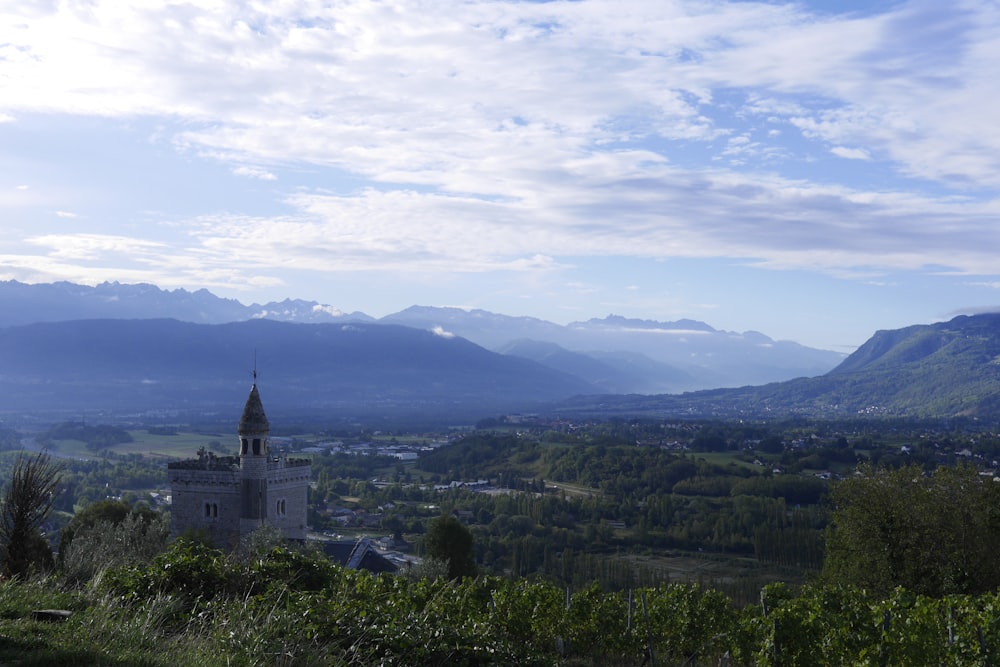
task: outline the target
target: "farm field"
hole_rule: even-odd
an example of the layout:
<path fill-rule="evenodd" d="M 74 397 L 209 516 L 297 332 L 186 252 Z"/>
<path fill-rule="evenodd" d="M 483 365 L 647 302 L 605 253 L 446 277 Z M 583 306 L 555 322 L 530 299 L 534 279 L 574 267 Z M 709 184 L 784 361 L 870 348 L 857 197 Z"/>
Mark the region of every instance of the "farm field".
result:
<path fill-rule="evenodd" d="M 222 436 L 214 434 L 185 433 L 181 431 L 175 435 L 152 434 L 144 430 L 129 431 L 134 441 L 115 445 L 108 450 L 119 455 L 137 454 L 154 458 L 188 458 L 196 456 L 201 447 L 220 453 L 236 448 L 228 446 L 235 436 Z M 61 457 L 84 459 L 94 459 L 101 458 L 101 453 L 88 448 L 84 441 L 67 439 L 65 440 L 53 440 L 51 444 L 54 453 Z"/>

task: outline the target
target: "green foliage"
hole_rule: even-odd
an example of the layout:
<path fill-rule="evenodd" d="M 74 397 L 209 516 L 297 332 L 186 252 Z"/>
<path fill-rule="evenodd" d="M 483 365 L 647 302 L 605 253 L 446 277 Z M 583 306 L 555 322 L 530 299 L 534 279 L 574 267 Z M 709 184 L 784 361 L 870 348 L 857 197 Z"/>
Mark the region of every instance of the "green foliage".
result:
<path fill-rule="evenodd" d="M 758 586 L 776 576 L 794 579 L 804 570 L 818 570 L 822 562 L 822 540 L 826 517 L 820 506 L 795 507 L 798 503 L 818 500 L 828 484 L 810 475 L 772 475 L 770 468 L 741 463 L 738 453 L 692 455 L 658 446 L 585 444 L 605 438 L 657 442 L 690 439 L 706 425 L 621 421 L 589 425 L 564 435 L 580 442 L 568 445 L 554 444 L 555 430 L 536 434 L 550 440 L 541 446 L 532 443 L 533 433 L 523 432 L 517 437 L 482 432 L 437 449 L 437 461 L 469 471 L 474 479 L 489 478 L 496 484 L 516 490 L 509 494 L 484 494 L 453 488 L 444 493 L 405 485 L 378 488 L 368 484 L 361 491 L 360 505 L 370 507 L 404 498 L 410 503 L 398 503 L 383 516 L 382 530 L 420 534 L 433 516 L 424 508 L 435 505 L 461 510 L 475 537 L 476 560 L 480 571 L 519 577 L 542 577 L 559 584 L 577 588 L 598 580 L 605 590 L 652 585 L 669 578 L 664 550 L 696 550 L 704 555 L 726 553 L 726 559 L 741 570 L 741 576 L 725 576 L 736 586 L 746 589 L 748 576 Z M 765 431 L 760 427 L 726 423 L 715 428 L 733 442 L 754 443 Z M 811 425 L 795 424 L 782 431 L 791 439 L 815 433 Z M 488 452 L 488 464 L 475 468 L 473 452 Z M 766 565 L 768 570 L 750 573 L 743 568 Z M 772 566 L 797 569 L 775 575 Z M 650 549 L 657 555 L 647 561 L 643 557 Z M 738 487 L 749 493 L 733 493 Z"/>
<path fill-rule="evenodd" d="M 775 498 L 782 498 L 790 504 L 816 504 L 820 503 L 828 489 L 828 482 L 818 478 L 793 475 L 777 475 L 773 476 L 757 476 L 746 478 L 733 484 L 731 491 L 731 495 L 754 495 Z"/>
<path fill-rule="evenodd" d="M 110 448 L 116 445 L 132 442 L 133 438 L 127 431 L 119 427 L 108 425 L 91 425 L 80 422 L 64 422 L 50 427 L 48 431 L 38 439 L 43 442 L 50 442 L 54 440 L 78 440 L 86 443 L 87 448 L 96 451 Z"/>
<path fill-rule="evenodd" d="M 130 511 L 119 520 L 107 519 L 86 520 L 74 527 L 72 538 L 65 541 L 65 546 L 60 548 L 60 560 L 63 577 L 69 582 L 76 583 L 87 582 L 109 567 L 148 562 L 164 551 L 170 531 L 170 516 L 165 514 L 156 514 L 146 511 Z"/>
<path fill-rule="evenodd" d="M 732 648 L 735 664 L 767 666 L 778 664 L 788 667 L 818 665 L 868 666 L 895 665 L 989 665 L 1000 650 L 1000 637 L 995 633 L 1000 619 L 997 594 L 935 598 L 917 595 L 904 589 L 896 589 L 883 599 L 862 589 L 846 586 L 809 587 L 795 593 L 780 584 L 762 590 L 760 606 L 743 609 L 737 628 L 737 640 Z"/>
<path fill-rule="evenodd" d="M 476 474 L 489 473 L 492 467 L 509 461 L 513 453 L 525 454 L 534 450 L 538 447 L 537 443 L 519 438 L 515 435 L 484 433 L 474 433 L 462 439 L 461 446 L 440 447 L 420 455 L 419 465 L 421 469 L 455 478 L 475 478 Z"/>
<path fill-rule="evenodd" d="M 59 550 L 61 555 L 67 551 L 75 535 L 78 531 L 87 529 L 100 522 L 115 524 L 119 523 L 131 513 L 132 508 L 128 503 L 114 500 L 105 500 L 89 504 L 76 513 L 71 521 L 60 532 Z"/>
<path fill-rule="evenodd" d="M 415 581 L 423 579 L 432 580 L 448 577 L 448 562 L 434 557 L 425 556 L 418 564 L 407 569 L 405 573 L 407 577 Z"/>
<path fill-rule="evenodd" d="M 655 589 L 649 592 L 645 601 L 650 627 L 660 631 L 654 635 L 654 647 L 656 658 L 666 660 L 669 664 L 694 663 L 697 657 L 721 655 L 731 646 L 737 616 L 729 599 L 717 590 L 704 589 L 699 586 L 674 585 Z"/>
<path fill-rule="evenodd" d="M 591 585 L 571 596 L 565 616 L 565 620 L 569 650 L 574 654 L 592 656 L 602 665 L 615 656 L 635 655 L 638 650 L 629 632 L 629 612 L 625 600 L 618 594 L 605 595 L 596 583 Z"/>
<path fill-rule="evenodd" d="M 710 476 L 696 476 L 689 479 L 679 481 L 672 489 L 673 493 L 684 495 L 698 495 L 714 497 L 730 495 L 737 478 L 724 475 L 714 475 Z"/>
<path fill-rule="evenodd" d="M 268 552 L 287 543 L 282 530 L 270 523 L 264 523 L 242 538 L 240 546 L 239 554 L 252 558 Z M 212 543 L 210 539 L 207 543 Z"/>
<path fill-rule="evenodd" d="M 900 585 L 917 593 L 936 596 L 958 593 L 977 593 L 995 590 L 1000 584 L 1000 563 L 995 556 L 1000 548 L 1000 485 L 967 466 L 938 468 L 931 474 L 914 465 L 894 470 L 879 470 L 867 467 L 857 476 L 839 483 L 832 489 L 833 513 L 823 574 L 832 581 L 851 583 L 885 595 Z"/>
<path fill-rule="evenodd" d="M 490 577 L 430 580 L 346 570 L 313 553 L 277 548 L 244 561 L 179 541 L 151 563 L 110 570 L 101 587 L 66 591 L 50 578 L 0 581 L 0 617 L 4 626 L 0 657 L 4 663 L 34 665 L 118 664 L 139 665 L 385 665 L 561 665 L 585 667 L 609 664 L 634 667 L 652 662 L 665 665 L 719 664 L 724 655 L 731 666 L 766 667 L 925 665 L 981 666 L 993 664 L 1000 653 L 1000 593 L 933 598 L 897 588 L 884 598 L 852 586 L 765 587 L 760 603 L 739 610 L 718 590 L 677 584 L 609 593 L 594 585 L 572 592 L 544 583 Z M 31 609 L 65 608 L 75 612 L 65 623 L 47 624 L 31 620 Z"/>
<path fill-rule="evenodd" d="M 88 506 L 101 501 L 108 500 L 112 496 L 120 496 L 131 490 L 151 490 L 165 487 L 167 482 L 166 468 L 161 460 L 146 459 L 139 455 L 110 455 L 97 460 L 69 460 L 65 462 L 65 471 L 61 480 L 62 492 L 56 500 L 56 509 L 72 513 L 75 506 Z"/>
<path fill-rule="evenodd" d="M 39 530 L 52 508 L 58 487 L 61 467 L 52 461 L 47 453 L 41 452 L 33 455 L 21 454 L 15 463 L 9 480 L 4 488 L 0 510 L 0 567 L 6 576 L 22 577 L 36 571 L 47 571 L 52 569 L 53 563 L 51 548 Z"/>
<path fill-rule="evenodd" d="M 714 426 L 707 426 L 699 430 L 691 441 L 691 448 L 697 451 L 713 452 L 727 450 L 728 444 L 725 433 L 720 427 Z"/>
<path fill-rule="evenodd" d="M 360 456 L 343 452 L 337 452 L 332 454 L 326 453 L 311 456 L 313 472 L 317 477 L 324 476 L 330 479 L 350 479 L 359 480 L 370 479 L 382 469 L 397 462 L 396 458 L 383 455 L 372 455 Z"/>
<path fill-rule="evenodd" d="M 325 557 L 322 552 L 290 549 L 276 546 L 265 552 L 259 553 L 248 565 L 244 576 L 246 584 L 252 590 L 259 590 L 274 585 L 279 585 L 289 590 L 312 592 L 321 590 L 332 581 L 337 580 L 339 573 L 338 568 Z"/>
<path fill-rule="evenodd" d="M 21 448 L 21 434 L 11 428 L 0 427 L 0 451 L 4 451 L 17 450 Z"/>
<path fill-rule="evenodd" d="M 237 572 L 229 566 L 224 554 L 201 543 L 177 539 L 167 551 L 154 558 L 151 565 L 134 564 L 108 570 L 99 583 L 100 590 L 125 600 L 149 599 L 158 595 L 180 596 L 188 599 L 208 601 L 223 593 L 237 589 Z"/>
<path fill-rule="evenodd" d="M 453 579 L 475 576 L 476 568 L 473 546 L 473 537 L 471 531 L 452 515 L 442 515 L 431 522 L 426 534 L 424 544 L 426 553 L 429 557 L 448 562 L 448 576 Z"/>
<path fill-rule="evenodd" d="M 561 641 L 567 636 L 568 620 L 564 616 L 565 598 L 563 591 L 553 586 L 530 583 L 525 580 L 517 580 L 509 583 L 494 580 L 491 593 L 492 621 L 496 624 L 498 633 L 516 645 L 523 646 L 529 655 L 540 656 L 550 654 L 557 649 Z"/>

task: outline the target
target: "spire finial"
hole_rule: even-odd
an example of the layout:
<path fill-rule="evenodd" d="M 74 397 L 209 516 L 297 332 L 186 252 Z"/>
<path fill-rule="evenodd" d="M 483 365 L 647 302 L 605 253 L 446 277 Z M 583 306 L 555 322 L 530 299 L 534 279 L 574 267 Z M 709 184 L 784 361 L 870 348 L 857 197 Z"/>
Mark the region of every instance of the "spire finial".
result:
<path fill-rule="evenodd" d="M 254 361 L 252 374 L 253 380 L 253 384 L 256 385 L 257 373 L 257 352 L 255 347 L 254 352 Z"/>

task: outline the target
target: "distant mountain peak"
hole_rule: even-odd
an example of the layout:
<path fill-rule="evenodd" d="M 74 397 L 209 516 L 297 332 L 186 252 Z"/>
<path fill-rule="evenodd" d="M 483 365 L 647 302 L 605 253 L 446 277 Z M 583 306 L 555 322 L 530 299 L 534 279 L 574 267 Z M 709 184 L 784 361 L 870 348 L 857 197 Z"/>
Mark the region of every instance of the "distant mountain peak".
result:
<path fill-rule="evenodd" d="M 0 327 L 86 319 L 144 319 L 165 318 L 199 324 L 219 324 L 249 321 L 279 321 L 306 324 L 341 323 L 366 323 L 393 324 L 424 330 L 439 338 L 465 339 L 490 350 L 499 350 L 516 340 L 543 341 L 560 347 L 547 361 L 551 367 L 600 380 L 602 385 L 625 391 L 687 391 L 708 388 L 759 384 L 825 373 L 844 360 L 844 355 L 787 342 L 775 342 L 758 332 L 737 333 L 718 331 L 705 323 L 688 318 L 670 322 L 625 317 L 614 314 L 564 326 L 535 317 L 502 315 L 478 308 L 415 305 L 377 320 L 361 312 L 348 313 L 332 305 L 294 298 L 247 306 L 234 299 L 219 298 L 204 288 L 191 293 L 185 289 L 163 290 L 154 285 L 106 282 L 94 287 L 66 283 L 29 285 L 13 282 L 0 282 Z M 537 350 L 528 354 L 522 345 L 522 356 L 537 355 Z"/>
<path fill-rule="evenodd" d="M 424 318 L 442 320 L 456 318 L 472 318 L 480 320 L 505 320 L 550 323 L 544 320 L 528 316 L 513 316 L 500 314 L 478 308 L 451 306 L 436 306 L 414 305 L 380 319 L 384 321 L 398 321 L 411 320 L 415 318 Z"/>
<path fill-rule="evenodd" d="M 714 333 L 718 331 L 704 322 L 688 319 L 683 319 L 671 322 L 662 322 L 653 320 L 630 318 L 611 314 L 603 318 L 593 318 L 584 322 L 574 322 L 568 326 L 593 326 L 616 327 L 626 329 L 637 329 L 655 331 L 673 331 Z"/>
<path fill-rule="evenodd" d="M 148 283 L 123 284 L 116 281 L 105 281 L 93 287 L 66 282 L 31 284 L 3 280 L 0 284 L 0 326 L 99 318 L 126 319 L 144 319 L 167 318 L 202 324 L 217 324 L 258 319 L 276 319 L 286 321 L 316 323 L 349 320 L 373 321 L 371 317 L 359 312 L 347 314 L 332 306 L 291 298 L 275 303 L 244 305 L 237 300 L 219 297 L 204 288 L 191 292 L 183 288 L 165 290 Z"/>
<path fill-rule="evenodd" d="M 880 330 L 838 366 L 821 376 L 803 377 L 757 386 L 699 391 L 681 395 L 646 397 L 640 400 L 627 397 L 589 397 L 575 401 L 575 406 L 612 405 L 617 412 L 640 412 L 647 410 L 707 416 L 772 417 L 795 415 L 822 418 L 917 418 L 936 419 L 969 418 L 983 425 L 1000 424 L 1000 313 L 956 317 L 950 321 L 927 325 L 915 325 L 895 330 Z"/>

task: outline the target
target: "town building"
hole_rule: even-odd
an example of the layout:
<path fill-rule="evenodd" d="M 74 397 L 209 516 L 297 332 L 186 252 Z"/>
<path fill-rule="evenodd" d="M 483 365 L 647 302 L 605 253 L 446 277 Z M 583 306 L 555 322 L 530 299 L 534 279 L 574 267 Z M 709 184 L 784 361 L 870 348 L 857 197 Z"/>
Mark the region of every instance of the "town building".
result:
<path fill-rule="evenodd" d="M 311 464 L 310 459 L 271 455 L 269 444 L 269 425 L 257 386 L 256 375 L 238 425 L 239 456 L 219 456 L 201 449 L 197 458 L 168 463 L 168 475 L 172 496 L 172 538 L 190 532 L 209 535 L 215 547 L 236 550 L 248 535 L 261 526 L 268 525 L 278 529 L 288 540 L 305 541 L 307 533 L 307 513 L 308 491 L 311 478 Z"/>

